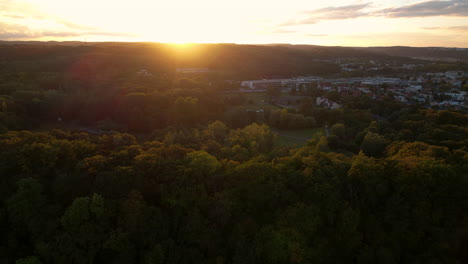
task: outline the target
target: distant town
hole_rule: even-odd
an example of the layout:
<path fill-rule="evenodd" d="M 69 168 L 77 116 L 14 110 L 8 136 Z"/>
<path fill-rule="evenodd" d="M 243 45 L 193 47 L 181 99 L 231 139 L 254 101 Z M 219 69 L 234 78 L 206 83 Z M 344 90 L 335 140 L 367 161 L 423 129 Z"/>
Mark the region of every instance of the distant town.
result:
<path fill-rule="evenodd" d="M 323 78 L 315 76 L 302 76 L 285 79 L 277 79 L 245 80 L 240 83 L 240 92 L 265 92 L 270 88 L 280 89 L 284 92 L 288 92 L 293 95 L 307 89 L 318 89 L 325 92 L 334 91 L 344 95 L 359 96 L 366 95 L 373 99 L 392 98 L 397 101 L 408 104 L 413 104 L 417 103 L 427 108 L 445 109 L 449 108 L 456 109 L 468 109 L 468 96 L 466 80 L 468 76 L 468 72 L 460 71 L 430 72 L 411 75 L 411 71 L 421 65 L 411 64 L 402 64 L 399 69 L 408 69 L 408 75 L 404 76 L 384 77 L 377 76 L 369 77 L 329 78 Z M 333 109 L 342 107 L 338 102 L 334 102 L 322 97 L 316 97 L 316 105 L 322 106 Z M 365 67 L 357 63 L 341 63 L 340 66 L 343 72 L 351 72 L 357 70 L 361 70 Z M 374 61 L 370 61 L 376 65 L 366 70 L 371 71 L 377 71 L 383 68 Z"/>

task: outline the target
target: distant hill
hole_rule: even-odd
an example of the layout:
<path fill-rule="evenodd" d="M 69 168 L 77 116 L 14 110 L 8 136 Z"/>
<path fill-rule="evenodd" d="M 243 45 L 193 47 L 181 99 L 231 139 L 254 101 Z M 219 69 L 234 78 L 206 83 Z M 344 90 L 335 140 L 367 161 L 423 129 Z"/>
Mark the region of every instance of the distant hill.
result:
<path fill-rule="evenodd" d="M 286 50 L 297 50 L 304 51 L 310 54 L 311 53 L 320 58 L 328 57 L 371 56 L 382 55 L 415 58 L 429 60 L 435 60 L 468 61 L 468 48 L 423 47 L 394 46 L 390 47 L 353 47 L 331 46 L 305 45 L 281 44 L 249 45 L 229 44 L 190 44 L 198 47 L 202 46 L 211 47 L 218 46 L 231 47 L 253 47 L 257 46 L 266 47 L 280 47 Z M 92 42 L 70 41 L 49 41 L 45 42 L 41 41 L 0 41 L 0 45 L 16 45 L 51 46 L 126 46 L 146 44 L 163 45 L 167 45 L 162 43 L 125 42 Z"/>
<path fill-rule="evenodd" d="M 131 70 L 147 69 L 151 72 L 174 72 L 178 68 L 207 68 L 224 74 L 227 79 L 274 78 L 288 77 L 302 75 L 326 75 L 338 73 L 341 68 L 331 60 L 336 58 L 360 56 L 382 57 L 387 55 L 376 54 L 349 48 L 312 46 L 274 45 L 201 44 L 193 44 L 185 46 L 157 43 L 131 43 L 111 42 L 95 43 L 73 42 L 0 42 L 0 65 L 4 70 L 19 71 L 60 71 L 79 61 L 85 61 L 88 68 L 95 65 L 97 69 L 111 67 L 124 68 Z"/>
<path fill-rule="evenodd" d="M 359 57 L 373 57 L 381 55 L 397 57 L 406 57 L 414 59 L 434 61 L 461 62 L 468 62 L 468 48 L 455 48 L 433 47 L 407 47 L 403 46 L 385 47 L 348 47 L 330 46 L 301 45 L 279 44 L 271 44 L 275 46 L 288 47 L 293 49 L 302 50 L 319 54 L 340 57 L 354 56 Z"/>
<path fill-rule="evenodd" d="M 88 42 L 45 42 L 29 41 L 25 42 L 15 41 L 0 41 L 0 69 L 4 72 L 39 71 L 60 72 L 75 66 L 84 67 L 87 71 L 97 73 L 104 70 L 108 71 L 112 69 L 116 72 L 130 72 L 145 69 L 153 73 L 174 73 L 177 68 L 208 68 L 219 74 L 225 79 L 244 79 L 277 78 L 307 75 L 318 75 L 323 76 L 332 75 L 340 72 L 340 68 L 335 59 L 348 58 L 353 58 L 389 60 L 413 60 L 404 57 L 457 59 L 463 61 L 468 61 L 468 50 L 454 49 L 427 48 L 391 47 L 377 47 L 365 48 L 278 44 L 264 45 L 212 44 L 194 44 L 183 46 L 159 43 L 141 43 L 109 42 L 92 43 Z"/>
<path fill-rule="evenodd" d="M 408 57 L 419 59 L 435 61 L 443 61 L 454 62 L 459 61 L 464 62 L 468 62 L 468 49 L 464 48 L 452 48 L 430 47 L 407 47 L 398 46 L 394 47 L 379 47 L 359 48 L 367 51 L 393 56 Z"/>

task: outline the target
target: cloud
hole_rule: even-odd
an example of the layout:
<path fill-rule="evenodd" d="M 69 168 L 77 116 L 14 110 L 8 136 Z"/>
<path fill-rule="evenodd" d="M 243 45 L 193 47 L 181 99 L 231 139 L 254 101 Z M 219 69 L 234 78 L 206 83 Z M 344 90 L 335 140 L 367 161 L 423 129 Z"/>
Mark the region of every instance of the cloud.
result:
<path fill-rule="evenodd" d="M 133 34 L 117 32 L 93 31 L 81 31 L 59 30 L 56 31 L 52 30 L 44 30 L 32 29 L 26 26 L 18 24 L 8 24 L 0 22 L 0 39 L 3 40 L 30 39 L 48 38 L 46 37 L 55 38 L 75 37 L 96 36 L 123 37 L 137 37 Z"/>
<path fill-rule="evenodd" d="M 307 34 L 304 36 L 313 37 L 325 37 L 330 35 L 327 34 Z"/>
<path fill-rule="evenodd" d="M 283 28 L 279 28 L 277 29 L 272 31 L 272 33 L 297 33 L 297 31 L 284 29 Z"/>
<path fill-rule="evenodd" d="M 0 0 L 0 16 L 12 18 L 22 19 L 26 18 L 41 19 L 46 19 L 46 15 L 42 12 L 35 6 L 30 3 L 22 1 Z"/>
<path fill-rule="evenodd" d="M 468 25 L 466 26 L 457 26 L 441 27 L 424 27 L 421 29 L 430 30 L 445 30 L 462 31 L 468 31 Z"/>
<path fill-rule="evenodd" d="M 32 19 L 40 22 L 44 22 L 49 24 L 52 23 L 58 26 L 67 28 L 69 31 L 78 30 L 86 30 L 90 31 L 99 30 L 98 28 L 86 25 L 77 24 L 66 19 L 53 15 L 45 13 L 38 6 L 31 3 L 22 1 L 4 0 L 0 0 L 0 22 L 13 21 L 17 24 L 27 24 Z"/>
<path fill-rule="evenodd" d="M 304 36 L 313 37 L 324 37 L 329 35 L 327 34 L 316 34 L 312 33 L 308 34 L 303 34 L 302 32 L 291 30 L 280 28 L 277 29 L 270 32 L 272 33 L 287 34 L 300 34 Z"/>
<path fill-rule="evenodd" d="M 25 40 L 30 39 L 53 38 L 73 38 L 91 36 L 126 37 L 135 37 L 135 35 L 127 33 L 111 32 L 104 31 L 96 27 L 78 24 L 58 16 L 45 13 L 37 6 L 29 2 L 9 0 L 0 0 L 0 39 L 5 40 L 12 40 L 21 39 Z M 50 25 L 42 28 L 36 25 Z M 34 26 L 30 23 L 35 20 Z"/>
<path fill-rule="evenodd" d="M 451 16 L 468 17 L 468 0 L 432 0 L 409 5 L 405 5 L 398 7 L 379 9 L 371 9 L 372 5 L 370 2 L 359 4 L 340 6 L 332 6 L 298 13 L 297 16 L 302 16 L 302 18 L 289 20 L 277 26 L 280 27 L 299 25 L 315 24 L 325 20 L 338 20 L 353 19 L 363 17 L 380 17 L 389 18 L 412 17 L 446 16 Z"/>
<path fill-rule="evenodd" d="M 415 4 L 402 6 L 400 7 L 383 9 L 376 12 L 376 15 L 392 18 L 407 17 L 418 17 L 441 16 L 458 16 L 463 17 L 468 16 L 468 0 L 461 0 L 439 1 L 428 1 L 422 2 Z"/>
<path fill-rule="evenodd" d="M 9 14 L 3 14 L 1 15 L 8 18 L 19 19 L 24 19 L 27 18 L 23 15 Z"/>
<path fill-rule="evenodd" d="M 8 40 L 27 39 L 33 39 L 45 37 L 76 37 L 80 36 L 80 34 L 73 32 L 61 32 L 46 31 L 42 32 L 1 32 L 0 35 L 0 39 L 3 40 Z"/>
<path fill-rule="evenodd" d="M 304 15 L 308 17 L 296 20 L 291 20 L 284 23 L 280 26 L 285 26 L 305 24 L 314 24 L 319 22 L 323 20 L 337 20 L 350 19 L 357 18 L 363 16 L 367 16 L 368 12 L 361 11 L 371 5 L 370 3 L 365 3 L 361 4 L 358 4 L 342 6 L 337 6 L 339 7 L 332 6 L 314 10 L 306 11 L 301 12 L 300 15 Z"/>
<path fill-rule="evenodd" d="M 85 30 L 97 30 L 98 28 L 90 26 L 77 24 L 66 20 L 56 18 L 55 20 L 56 22 L 65 26 L 70 29 Z"/>
<path fill-rule="evenodd" d="M 310 15 L 313 17 L 317 17 L 321 19 L 335 20 L 336 19 L 347 19 L 359 17 L 367 14 L 366 12 L 362 12 L 361 10 L 370 6 L 371 3 L 365 3 L 359 4 L 342 6 L 336 7 L 332 6 L 324 8 L 308 11 L 304 11 L 300 13 Z"/>

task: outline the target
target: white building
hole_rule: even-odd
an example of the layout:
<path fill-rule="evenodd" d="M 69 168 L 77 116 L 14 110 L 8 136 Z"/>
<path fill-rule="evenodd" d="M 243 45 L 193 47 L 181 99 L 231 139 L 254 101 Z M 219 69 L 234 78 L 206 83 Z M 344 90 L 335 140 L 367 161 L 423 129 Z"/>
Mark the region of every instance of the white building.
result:
<path fill-rule="evenodd" d="M 412 84 L 414 85 L 410 85 L 407 89 L 407 91 L 412 92 L 418 92 L 422 90 L 422 85 L 416 84 Z"/>
<path fill-rule="evenodd" d="M 459 93 L 445 93 L 445 95 L 449 96 L 456 100 L 460 101 L 464 101 L 466 97 L 466 92 L 461 92 Z"/>
<path fill-rule="evenodd" d="M 445 76 L 450 79 L 453 80 L 455 80 L 463 76 L 464 74 L 464 72 L 462 71 L 447 71 L 446 73 L 445 71 Z"/>
<path fill-rule="evenodd" d="M 205 73 L 210 72 L 210 69 L 206 68 L 179 68 L 175 70 L 177 71 L 175 72 L 180 73 L 189 73 L 187 74 L 194 73 Z"/>
<path fill-rule="evenodd" d="M 266 79 L 262 80 L 252 80 L 242 81 L 240 86 L 252 89 L 261 88 L 266 88 L 269 86 L 279 86 L 281 87 L 286 84 L 286 83 L 291 81 L 291 79 Z"/>

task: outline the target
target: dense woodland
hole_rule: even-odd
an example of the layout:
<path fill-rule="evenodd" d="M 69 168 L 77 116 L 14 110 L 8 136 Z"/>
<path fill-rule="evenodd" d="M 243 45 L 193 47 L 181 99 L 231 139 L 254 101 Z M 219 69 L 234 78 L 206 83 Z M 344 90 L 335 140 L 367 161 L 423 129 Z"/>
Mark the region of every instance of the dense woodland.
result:
<path fill-rule="evenodd" d="M 322 94 L 312 86 L 299 92 L 305 97 L 296 110 L 267 109 L 260 113 L 239 108 L 249 100 L 245 95 L 226 92 L 244 77 L 269 77 L 299 74 L 334 74 L 335 65 L 326 65 L 309 59 L 336 53 L 345 56 L 347 50 L 317 47 L 306 57 L 299 48 L 292 50 L 286 47 L 219 45 L 197 46 L 197 50 L 161 45 L 135 43 L 122 45 L 99 44 L 83 46 L 27 45 L 0 45 L 0 235 L 0 262 L 21 264 L 80 263 L 279 263 L 468 263 L 468 115 L 457 111 L 424 109 L 417 105 L 404 105 L 388 100 L 374 101 L 367 97 L 347 97 L 332 93 Z M 324 128 L 327 136 L 309 140 L 305 146 L 278 146 L 275 129 L 293 129 L 298 128 Z M 336 99 L 344 108 L 332 110 L 314 106 L 314 98 L 318 95 Z M 178 75 L 174 70 L 180 67 L 210 67 L 218 71 L 197 75 Z M 354 51 L 348 56 L 372 56 L 367 53 Z M 142 76 L 135 73 L 145 68 L 152 76 Z M 267 91 L 274 101 L 277 91 Z"/>

